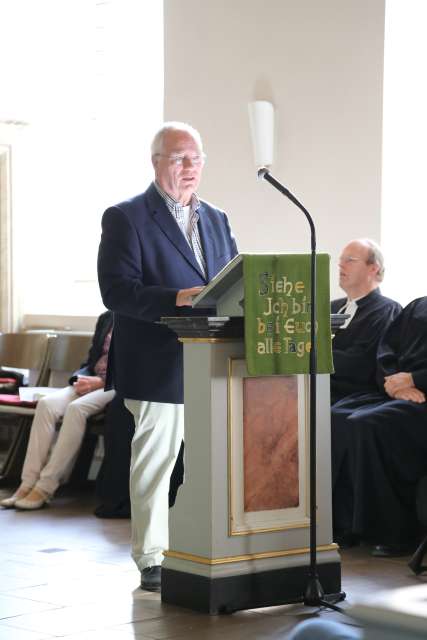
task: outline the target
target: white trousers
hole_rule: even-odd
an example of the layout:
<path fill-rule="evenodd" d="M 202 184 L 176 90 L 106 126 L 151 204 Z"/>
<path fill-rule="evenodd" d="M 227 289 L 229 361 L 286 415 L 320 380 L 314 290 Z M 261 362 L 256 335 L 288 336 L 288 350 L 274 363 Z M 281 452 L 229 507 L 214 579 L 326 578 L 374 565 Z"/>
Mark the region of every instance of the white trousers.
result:
<path fill-rule="evenodd" d="M 125 399 L 125 405 L 133 415 L 135 423 L 135 432 L 132 443 L 130 478 L 131 519 L 132 529 L 132 556 L 140 571 L 147 567 L 161 564 L 163 559 L 163 551 L 168 548 L 169 541 L 168 528 L 168 518 L 169 514 L 168 497 L 170 479 L 184 434 L 184 405 L 131 400 Z"/>
<path fill-rule="evenodd" d="M 68 477 L 79 451 L 85 432 L 87 418 L 99 412 L 113 399 L 115 392 L 99 389 L 82 396 L 78 396 L 73 387 L 69 386 L 43 398 L 38 402 L 30 433 L 30 437 L 22 473 L 22 483 L 29 487 L 35 486 L 48 494 L 52 495 L 62 481 Z M 63 421 L 51 455 L 48 462 L 49 453 L 57 434 L 55 427 L 58 421 L 63 417 Z"/>

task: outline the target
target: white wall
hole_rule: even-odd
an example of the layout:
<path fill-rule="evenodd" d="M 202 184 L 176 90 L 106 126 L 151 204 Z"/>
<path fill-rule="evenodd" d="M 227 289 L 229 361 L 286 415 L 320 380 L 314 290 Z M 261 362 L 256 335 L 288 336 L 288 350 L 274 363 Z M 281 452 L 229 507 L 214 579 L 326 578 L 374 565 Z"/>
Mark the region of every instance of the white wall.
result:
<path fill-rule="evenodd" d="M 383 289 L 384 293 L 399 300 L 403 304 L 426 294 L 425 261 L 425 242 L 427 227 L 425 198 L 427 131 L 427 86 L 424 79 L 427 54 L 427 41 L 425 34 L 427 19 L 427 2 L 423 0 L 387 0 L 385 44 L 384 84 L 383 167 L 382 200 L 382 243 L 387 259 L 386 277 Z"/>
<path fill-rule="evenodd" d="M 284 251 L 309 249 L 308 228 L 302 214 L 267 183 L 256 181 L 249 135 L 247 103 L 254 99 L 269 99 L 275 104 L 278 120 L 276 158 L 272 173 L 286 184 L 311 212 L 317 223 L 319 249 L 328 251 L 335 261 L 344 243 L 353 237 L 368 236 L 380 241 L 382 92 L 384 32 L 384 0 L 212 0 L 165 0 L 165 118 L 189 121 L 201 131 L 208 159 L 200 192 L 205 199 L 211 200 L 228 211 L 241 250 Z M 332 290 L 335 296 L 339 291 L 335 285 Z"/>

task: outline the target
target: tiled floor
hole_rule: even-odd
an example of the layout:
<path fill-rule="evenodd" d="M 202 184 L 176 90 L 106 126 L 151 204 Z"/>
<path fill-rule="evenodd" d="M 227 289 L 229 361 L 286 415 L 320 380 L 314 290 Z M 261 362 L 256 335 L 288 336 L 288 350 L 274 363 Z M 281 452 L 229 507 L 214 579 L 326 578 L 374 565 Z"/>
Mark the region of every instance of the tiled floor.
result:
<path fill-rule="evenodd" d="M 61 637 L 77 640 L 145 640 L 246 639 L 273 640 L 284 639 L 297 622 L 309 615 L 319 615 L 332 619 L 343 619 L 342 615 L 331 611 L 310 609 L 298 604 L 239 612 L 226 616 L 209 616 L 162 604 L 159 595 L 141 591 L 138 587 L 139 576 L 129 556 L 129 520 L 99 520 L 92 515 L 94 500 L 90 491 L 83 494 L 63 495 L 55 499 L 49 507 L 34 513 L 0 509 L 0 640 L 39 640 Z M 372 559 L 365 548 L 343 552 L 343 586 L 348 594 L 346 606 L 362 595 L 384 589 L 427 582 L 427 577 L 415 578 L 406 566 L 407 559 Z M 0 488 L 0 497 L 8 496 L 9 490 Z"/>

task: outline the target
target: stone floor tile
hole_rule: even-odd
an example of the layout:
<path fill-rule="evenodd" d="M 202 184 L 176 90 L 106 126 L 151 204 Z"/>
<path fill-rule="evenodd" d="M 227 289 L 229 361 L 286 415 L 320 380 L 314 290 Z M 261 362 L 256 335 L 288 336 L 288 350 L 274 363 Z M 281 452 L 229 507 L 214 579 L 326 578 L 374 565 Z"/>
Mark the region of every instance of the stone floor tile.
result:
<path fill-rule="evenodd" d="M 238 626 L 245 628 L 250 624 L 255 623 L 260 620 L 260 616 L 248 611 L 240 612 L 230 615 L 212 616 L 177 608 L 176 612 L 155 619 L 142 621 L 137 621 L 128 626 L 135 637 L 144 636 L 148 636 L 157 640 L 162 640 L 171 639 L 186 634 L 194 634 L 198 632 L 201 638 L 207 630 L 214 629 L 222 629 L 223 637 L 228 637 L 229 630 Z"/>
<path fill-rule="evenodd" d="M 0 620 L 4 621 L 6 619 L 15 618 L 24 615 L 33 613 L 50 611 L 57 608 L 55 605 L 38 602 L 10 595 L 2 594 L 0 597 Z"/>
<path fill-rule="evenodd" d="M 329 610 L 306 607 L 302 604 L 284 605 L 240 612 L 227 616 L 210 616 L 161 603 L 160 595 L 139 590 L 139 573 L 130 557 L 130 520 L 99 520 L 93 516 L 94 497 L 89 491 L 87 495 L 70 493 L 58 496 L 47 509 L 31 513 L 19 514 L 11 510 L 0 510 L 0 560 L 2 571 L 0 586 L 0 611 L 7 617 L 0 620 L 0 640 L 42 640 L 59 636 L 77 640 L 203 640 L 283 640 L 288 630 L 305 618 L 313 615 L 332 620 L 342 620 L 341 614 Z M 342 551 L 343 588 L 347 593 L 347 600 L 341 605 L 344 609 L 367 592 L 427 582 L 427 574 L 416 578 L 407 567 L 407 558 L 389 559 L 372 559 L 366 546 Z"/>
<path fill-rule="evenodd" d="M 122 629 L 117 627 L 90 631 L 70 635 L 60 636 L 66 640 L 143 640 L 154 640 L 147 636 L 137 635 L 133 635 L 131 630 L 127 629 L 126 630 L 124 625 Z"/>
<path fill-rule="evenodd" d="M 0 640 L 50 640 L 55 636 L 46 636 L 45 634 L 41 634 L 37 632 L 25 630 L 17 628 L 4 624 L 0 622 Z"/>

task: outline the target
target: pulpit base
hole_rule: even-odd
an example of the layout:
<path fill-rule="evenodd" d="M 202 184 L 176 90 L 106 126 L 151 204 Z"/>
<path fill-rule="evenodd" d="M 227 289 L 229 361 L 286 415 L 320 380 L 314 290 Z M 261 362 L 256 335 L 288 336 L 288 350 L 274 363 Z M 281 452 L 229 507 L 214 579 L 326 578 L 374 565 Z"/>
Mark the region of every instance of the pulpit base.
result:
<path fill-rule="evenodd" d="M 211 578 L 191 573 L 162 568 L 162 587 L 161 598 L 164 603 L 182 606 L 197 611 L 214 615 L 226 613 L 233 613 L 234 611 L 302 602 L 308 578 L 308 566 L 296 566 L 267 571 L 223 577 Z M 318 564 L 319 579 L 326 594 L 335 594 L 341 591 L 341 574 L 340 561 Z"/>

